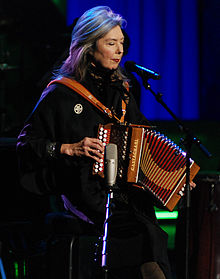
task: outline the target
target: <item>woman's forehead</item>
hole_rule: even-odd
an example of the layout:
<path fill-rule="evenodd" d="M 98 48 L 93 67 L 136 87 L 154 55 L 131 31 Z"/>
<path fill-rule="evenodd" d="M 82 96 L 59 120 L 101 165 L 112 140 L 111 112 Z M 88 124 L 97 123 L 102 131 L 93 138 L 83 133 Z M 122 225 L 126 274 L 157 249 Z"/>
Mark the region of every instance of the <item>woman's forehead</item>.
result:
<path fill-rule="evenodd" d="M 103 39 L 106 40 L 123 40 L 124 38 L 124 36 L 120 27 L 121 26 L 116 25 L 118 26 L 113 27 L 110 31 L 103 36 Z"/>

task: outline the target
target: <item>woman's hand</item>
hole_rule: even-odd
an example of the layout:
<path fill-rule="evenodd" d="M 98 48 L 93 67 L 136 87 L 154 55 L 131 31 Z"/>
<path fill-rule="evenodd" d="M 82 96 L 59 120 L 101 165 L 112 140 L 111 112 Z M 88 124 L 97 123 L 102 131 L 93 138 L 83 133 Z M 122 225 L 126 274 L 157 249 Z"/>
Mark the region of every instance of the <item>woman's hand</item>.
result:
<path fill-rule="evenodd" d="M 185 196 L 186 188 L 186 184 L 184 184 L 184 185 L 179 192 L 179 194 L 181 197 Z M 190 190 L 193 190 L 196 186 L 196 184 L 192 181 L 190 181 L 189 187 L 190 185 Z"/>
<path fill-rule="evenodd" d="M 196 186 L 196 185 L 192 180 L 190 183 L 190 190 L 193 190 Z"/>
<path fill-rule="evenodd" d="M 61 154 L 66 154 L 70 156 L 77 156 L 79 157 L 84 156 L 89 157 L 93 159 L 98 162 L 102 159 L 104 151 L 104 147 L 102 143 L 99 139 L 86 137 L 84 139 L 79 142 L 70 144 L 62 144 L 60 150 Z"/>

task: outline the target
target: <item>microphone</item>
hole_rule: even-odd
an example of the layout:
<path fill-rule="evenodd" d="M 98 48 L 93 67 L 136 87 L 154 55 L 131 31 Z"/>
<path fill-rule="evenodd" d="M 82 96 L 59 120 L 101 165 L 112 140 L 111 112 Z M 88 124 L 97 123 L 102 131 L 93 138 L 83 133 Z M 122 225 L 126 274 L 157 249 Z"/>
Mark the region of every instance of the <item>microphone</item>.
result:
<path fill-rule="evenodd" d="M 149 69 L 148 69 L 136 64 L 134 61 L 126 61 L 124 64 L 124 66 L 126 70 L 131 72 L 135 72 L 144 79 L 150 79 L 159 80 L 161 78 L 159 73 L 153 71 Z"/>
<path fill-rule="evenodd" d="M 105 164 L 106 178 L 106 182 L 109 187 L 111 187 L 115 185 L 117 174 L 118 157 L 117 150 L 117 145 L 112 143 L 110 143 L 106 145 L 105 156 Z"/>

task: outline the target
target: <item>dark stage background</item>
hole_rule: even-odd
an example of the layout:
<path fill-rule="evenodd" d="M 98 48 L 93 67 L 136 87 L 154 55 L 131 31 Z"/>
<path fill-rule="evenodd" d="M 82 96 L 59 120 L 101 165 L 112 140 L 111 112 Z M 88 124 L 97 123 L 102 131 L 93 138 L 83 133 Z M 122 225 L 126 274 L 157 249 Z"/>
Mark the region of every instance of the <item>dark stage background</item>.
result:
<path fill-rule="evenodd" d="M 60 210 L 60 205 L 53 196 L 39 197 L 25 191 L 19 184 L 15 147 L 18 134 L 26 118 L 31 111 L 50 78 L 51 72 L 66 56 L 70 40 L 72 21 L 87 9 L 97 5 L 107 5 L 124 16 L 128 22 L 126 30 L 131 40 L 130 48 L 123 61 L 133 60 L 139 64 L 159 72 L 162 77 L 160 81 L 150 81 L 154 90 L 164 93 L 164 101 L 204 144 L 213 156 L 209 159 L 194 145 L 191 156 L 202 167 L 197 179 L 198 186 L 193 195 L 191 243 L 191 255 L 193 262 L 191 269 L 194 278 L 207 279 L 217 279 L 220 274 L 220 268 L 217 263 L 217 259 L 220 255 L 219 238 L 219 211 L 220 139 L 220 115 L 219 110 L 220 98 L 219 71 L 220 29 L 219 15 L 220 11 L 220 2 L 216 0 L 187 0 L 127 1 L 92 1 L 50 0 L 29 1 L 1 0 L 0 11 L 0 150 L 1 172 L 0 213 L 0 255 L 5 261 L 8 278 L 26 278 L 28 268 L 34 270 L 29 278 L 44 278 L 40 272 L 45 272 L 45 240 L 48 236 L 44 226 L 44 217 L 48 212 Z M 184 135 L 167 113 L 155 100 L 151 93 L 142 88 L 140 103 L 141 110 L 161 131 L 178 144 Z M 175 243 L 175 234 L 177 239 L 176 247 L 170 247 L 169 251 L 174 277 L 181 279 L 181 258 L 176 257 L 176 250 L 180 256 L 185 248 L 180 246 L 184 211 L 179 209 L 179 222 L 163 220 L 161 225 L 172 225 L 174 229 L 172 239 Z M 35 256 L 30 261 L 30 254 Z M 42 270 L 36 272 L 40 265 Z"/>

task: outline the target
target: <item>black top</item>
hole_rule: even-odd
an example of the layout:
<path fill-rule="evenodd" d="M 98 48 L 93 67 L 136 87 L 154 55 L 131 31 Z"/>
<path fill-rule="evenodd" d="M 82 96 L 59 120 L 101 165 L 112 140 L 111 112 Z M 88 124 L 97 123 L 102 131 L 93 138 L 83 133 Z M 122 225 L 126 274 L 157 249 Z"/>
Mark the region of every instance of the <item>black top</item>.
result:
<path fill-rule="evenodd" d="M 21 176 L 21 182 L 24 187 L 30 191 L 39 194 L 44 194 L 53 193 L 61 195 L 69 200 L 77 211 L 79 216 L 98 225 L 103 225 L 105 217 L 106 193 L 106 188 L 102 178 L 92 175 L 92 167 L 94 162 L 89 158 L 70 157 L 70 156 L 58 154 L 53 157 L 48 151 L 47 144 L 54 143 L 71 143 L 78 142 L 85 137 L 97 137 L 98 123 L 105 124 L 113 121 L 77 93 L 63 85 L 59 84 L 54 84 L 45 89 L 40 99 L 26 123 L 18 138 L 17 151 Z M 166 274 L 166 267 L 163 267 L 167 264 L 166 251 L 166 247 L 167 235 L 159 227 L 156 220 L 151 196 L 147 192 L 131 186 L 123 188 L 121 192 L 114 194 L 115 210 L 118 220 L 130 219 L 141 224 L 137 231 L 141 231 L 142 225 L 144 224 L 150 246 L 148 254 L 149 260 L 154 260 L 159 262 Z M 124 98 L 127 103 L 126 122 L 136 124 L 149 124 L 145 117 L 140 113 L 133 96 L 131 87 L 128 93 L 123 84 L 122 80 L 118 79 L 114 71 L 106 71 L 98 67 L 90 66 L 85 79 L 82 83 L 93 95 L 120 117 L 121 109 L 121 98 Z M 126 212 L 126 214 L 121 218 L 120 212 Z M 77 105 L 80 105 L 81 111 L 76 110 Z M 127 226 L 127 231 L 132 232 L 131 227 Z M 122 221 L 115 221 L 116 227 Z M 122 230 L 124 235 L 127 224 Z"/>

